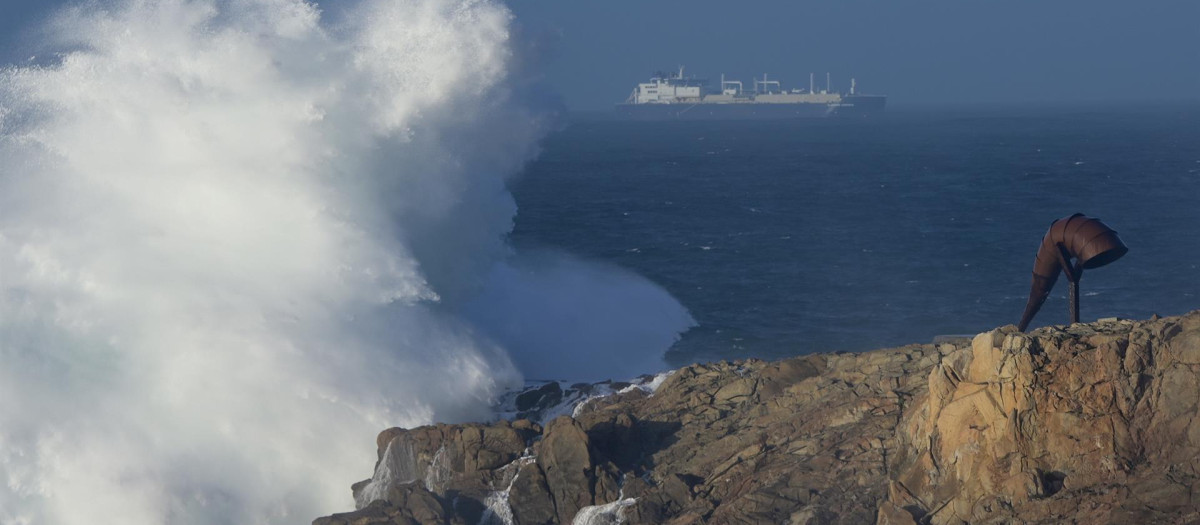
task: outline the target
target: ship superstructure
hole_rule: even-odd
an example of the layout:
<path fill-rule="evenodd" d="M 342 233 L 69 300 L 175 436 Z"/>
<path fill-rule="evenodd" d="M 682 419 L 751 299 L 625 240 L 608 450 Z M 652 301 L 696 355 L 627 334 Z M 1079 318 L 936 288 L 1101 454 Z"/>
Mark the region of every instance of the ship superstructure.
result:
<path fill-rule="evenodd" d="M 639 83 L 624 103 L 617 104 L 617 113 L 630 118 L 647 120 L 686 119 L 694 120 L 719 119 L 769 119 L 867 116 L 882 112 L 886 103 L 886 96 L 858 94 L 856 80 L 851 78 L 849 93 L 841 93 L 831 90 L 831 77 L 827 72 L 824 90 L 816 90 L 814 75 L 810 74 L 808 89 L 785 90 L 780 81 L 771 79 L 765 73 L 761 79 L 755 78 L 748 90 L 741 80 L 727 80 L 722 74 L 719 91 L 709 92 L 706 88 L 707 80 L 685 77 L 683 66 L 676 73 L 656 73 L 649 82 Z"/>

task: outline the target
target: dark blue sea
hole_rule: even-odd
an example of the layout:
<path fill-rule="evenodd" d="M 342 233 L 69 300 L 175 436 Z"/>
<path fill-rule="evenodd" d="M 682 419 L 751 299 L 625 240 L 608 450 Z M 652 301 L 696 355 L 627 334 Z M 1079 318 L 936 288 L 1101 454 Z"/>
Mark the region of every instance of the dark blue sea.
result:
<path fill-rule="evenodd" d="M 1119 262 L 1086 272 L 1081 283 L 1081 319 L 1181 314 L 1200 306 L 1200 107 L 1110 109 L 1032 108 L 897 110 L 877 119 L 758 122 L 622 122 L 582 115 L 545 142 L 543 153 L 512 186 L 519 208 L 512 240 L 517 246 L 559 249 L 631 269 L 660 284 L 684 304 L 698 323 L 667 354 L 669 364 L 749 357 L 773 358 L 814 352 L 855 351 L 931 340 L 935 335 L 974 333 L 1018 321 L 1028 297 L 1032 265 L 1038 244 L 1051 221 L 1078 212 L 1097 217 L 1118 231 L 1130 250 Z M 1066 281 L 1061 279 L 1032 326 L 1067 322 Z"/>

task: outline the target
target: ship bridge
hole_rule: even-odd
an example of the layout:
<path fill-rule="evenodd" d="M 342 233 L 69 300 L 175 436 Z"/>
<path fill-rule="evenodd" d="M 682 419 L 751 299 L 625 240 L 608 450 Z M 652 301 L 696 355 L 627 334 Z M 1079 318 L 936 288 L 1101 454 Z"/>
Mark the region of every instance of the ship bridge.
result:
<path fill-rule="evenodd" d="M 639 83 L 628 99 L 627 103 L 639 104 L 690 103 L 699 102 L 703 94 L 702 88 L 708 82 L 704 79 L 684 77 L 684 69 L 681 65 L 678 72 L 668 74 L 661 72 L 656 73 L 647 83 Z"/>

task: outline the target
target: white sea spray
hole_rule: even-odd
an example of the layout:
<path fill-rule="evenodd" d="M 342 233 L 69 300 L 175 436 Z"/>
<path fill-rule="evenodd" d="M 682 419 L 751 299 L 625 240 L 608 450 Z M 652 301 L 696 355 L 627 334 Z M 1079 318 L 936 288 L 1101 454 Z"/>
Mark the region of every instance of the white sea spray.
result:
<path fill-rule="evenodd" d="M 580 313 L 571 324 L 543 322 L 537 309 L 519 307 L 559 290 L 534 275 L 517 308 L 504 301 L 515 286 L 498 267 L 529 267 L 504 242 L 516 210 L 505 184 L 532 156 L 550 121 L 520 96 L 510 11 L 483 0 L 367 0 L 351 8 L 332 30 L 314 5 L 298 0 L 131 0 L 86 4 L 61 11 L 46 32 L 44 60 L 0 71 L 0 480 L 0 523 L 256 524 L 301 522 L 350 507 L 348 486 L 372 467 L 374 435 L 382 428 L 486 418 L 497 394 L 522 382 L 511 356 L 548 338 L 570 353 L 574 326 L 586 334 L 621 328 L 604 310 L 621 303 L 658 312 L 656 323 L 638 323 L 642 353 L 659 354 L 690 321 L 682 308 L 659 289 L 635 276 L 599 270 L 582 260 L 564 263 Z M 530 327 L 518 337 L 501 337 L 488 309 L 507 308 L 502 319 Z M 582 367 L 609 357 L 588 352 L 560 365 Z"/>
<path fill-rule="evenodd" d="M 621 498 L 617 500 L 603 505 L 588 506 L 581 509 L 574 517 L 572 521 L 572 525 L 618 525 L 625 522 L 623 515 L 624 509 L 637 503 L 635 498 Z"/>

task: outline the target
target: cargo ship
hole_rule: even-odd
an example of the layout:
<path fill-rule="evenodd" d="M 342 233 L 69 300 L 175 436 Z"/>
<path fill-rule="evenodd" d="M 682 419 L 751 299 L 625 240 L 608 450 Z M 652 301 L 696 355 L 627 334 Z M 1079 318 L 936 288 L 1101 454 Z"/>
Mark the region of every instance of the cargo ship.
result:
<path fill-rule="evenodd" d="M 746 89 L 741 80 L 726 80 L 722 74 L 719 91 L 709 92 L 706 79 L 685 78 L 683 66 L 676 73 L 656 73 L 647 83 L 639 83 L 625 102 L 616 105 L 616 113 L 622 117 L 635 120 L 753 120 L 842 117 L 869 117 L 883 112 L 887 96 L 859 94 L 855 78 L 851 78 L 849 93 L 833 92 L 829 73 L 823 89 L 818 90 L 814 84 L 814 76 L 810 74 L 809 88 L 785 90 L 779 80 L 770 80 L 765 73 L 761 79 L 754 79 L 752 89 Z"/>

